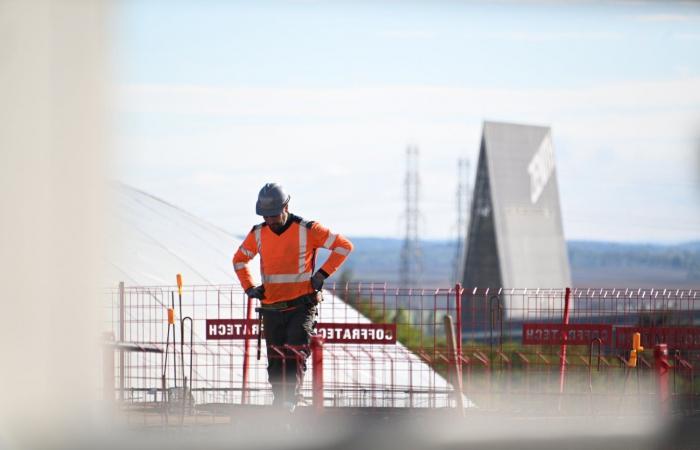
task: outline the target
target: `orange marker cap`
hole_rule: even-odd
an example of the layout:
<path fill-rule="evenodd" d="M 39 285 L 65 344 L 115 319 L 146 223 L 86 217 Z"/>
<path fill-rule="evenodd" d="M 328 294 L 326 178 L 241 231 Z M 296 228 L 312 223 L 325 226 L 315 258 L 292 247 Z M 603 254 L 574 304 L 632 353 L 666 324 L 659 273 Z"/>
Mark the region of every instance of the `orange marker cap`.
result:
<path fill-rule="evenodd" d="M 168 324 L 174 324 L 175 322 L 175 312 L 173 308 L 168 308 Z"/>
<path fill-rule="evenodd" d="M 643 351 L 643 347 L 641 345 L 641 335 L 639 332 L 635 332 L 633 335 L 632 349 L 638 351 L 636 352 L 640 352 Z"/>

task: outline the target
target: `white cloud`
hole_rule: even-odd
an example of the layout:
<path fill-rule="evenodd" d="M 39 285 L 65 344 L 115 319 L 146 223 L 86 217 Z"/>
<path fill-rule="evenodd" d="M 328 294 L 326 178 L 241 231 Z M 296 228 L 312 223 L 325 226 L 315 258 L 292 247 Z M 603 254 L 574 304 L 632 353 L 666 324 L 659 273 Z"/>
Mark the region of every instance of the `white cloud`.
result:
<path fill-rule="evenodd" d="M 645 22 L 683 22 L 695 20 L 700 20 L 700 15 L 694 14 L 681 14 L 667 13 L 665 14 L 644 14 L 632 16 L 634 20 Z"/>
<path fill-rule="evenodd" d="M 623 33 L 616 32 L 592 31 L 569 31 L 563 32 L 512 31 L 508 32 L 503 32 L 485 33 L 484 38 L 522 41 L 537 42 L 555 41 L 558 42 L 569 40 L 606 40 L 619 39 L 624 37 Z"/>
<path fill-rule="evenodd" d="M 696 41 L 700 40 L 700 33 L 689 33 L 685 32 L 687 33 L 676 33 L 672 34 L 672 38 L 682 40 L 687 40 Z"/>
<path fill-rule="evenodd" d="M 404 148 L 414 142 L 421 148 L 423 212 L 426 218 L 425 237 L 447 237 L 456 218 L 451 206 L 456 186 L 456 159 L 469 155 L 475 168 L 482 119 L 551 125 L 560 169 L 561 184 L 565 211 L 575 211 L 567 227 L 574 237 L 607 238 L 622 236 L 639 240 L 699 237 L 696 228 L 679 230 L 671 226 L 635 227 L 629 216 L 649 214 L 649 210 L 627 211 L 615 196 L 616 183 L 627 182 L 639 188 L 641 198 L 670 182 L 688 183 L 693 150 L 692 142 L 700 123 L 700 77 L 679 80 L 623 83 L 568 89 L 479 89 L 437 86 L 416 86 L 333 89 L 277 89 L 158 85 L 124 86 L 119 105 L 121 113 L 136 112 L 149 115 L 176 114 L 186 123 L 225 118 L 226 126 L 176 128 L 160 134 L 133 132 L 122 137 L 124 180 L 164 197 L 182 198 L 181 206 L 235 231 L 247 230 L 256 217 L 252 214 L 232 214 L 232 210 L 247 211 L 261 183 L 280 179 L 289 185 L 297 210 L 351 235 L 394 235 L 400 231 L 398 218 L 403 209 Z M 687 200 L 676 207 L 677 222 L 697 223 L 700 218 Z M 589 225 L 599 219 L 592 210 L 588 192 L 599 192 L 597 208 L 609 212 L 597 227 Z M 175 183 L 158 179 L 184 173 L 192 174 Z M 665 201 L 644 206 L 666 211 Z M 604 195 L 606 185 L 612 187 L 611 195 Z M 600 161 L 610 162 L 602 171 Z M 590 220 L 580 221 L 587 213 Z"/>
<path fill-rule="evenodd" d="M 221 172 L 207 171 L 196 171 L 189 177 L 189 181 L 196 185 L 209 188 L 222 186 L 227 184 L 231 179 Z"/>
<path fill-rule="evenodd" d="M 556 110 L 589 111 L 598 108 L 649 108 L 669 107 L 678 108 L 697 106 L 700 102 L 700 77 L 654 82 L 629 82 L 579 88 L 541 89 L 484 89 L 436 86 L 417 86 L 350 88 L 289 89 L 281 88 L 229 88 L 183 85 L 126 85 L 120 92 L 117 108 L 123 112 L 229 115 L 245 117 L 288 117 L 317 119 L 340 118 L 345 119 L 399 113 L 403 116 L 427 115 L 477 114 L 492 111 L 497 114 L 505 111 L 522 112 Z"/>
<path fill-rule="evenodd" d="M 436 33 L 432 31 L 422 30 L 387 30 L 380 33 L 380 37 L 402 40 L 415 40 L 432 39 L 436 37 Z"/>

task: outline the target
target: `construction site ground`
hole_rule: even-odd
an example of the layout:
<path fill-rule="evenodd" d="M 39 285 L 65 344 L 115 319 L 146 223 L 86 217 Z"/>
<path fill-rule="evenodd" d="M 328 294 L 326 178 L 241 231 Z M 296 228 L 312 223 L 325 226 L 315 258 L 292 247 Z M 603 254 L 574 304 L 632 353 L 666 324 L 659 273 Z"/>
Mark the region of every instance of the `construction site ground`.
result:
<path fill-rule="evenodd" d="M 320 413 L 311 406 L 300 406 L 292 413 L 266 406 L 251 406 L 212 404 L 200 406 L 183 414 L 182 409 L 171 408 L 167 412 L 155 405 L 114 410 L 112 421 L 116 429 L 124 431 L 110 440 L 116 448 L 126 445 L 137 445 L 142 448 L 184 449 L 189 448 L 252 448 L 319 449 L 323 448 L 352 449 L 418 449 L 423 448 L 456 449 L 468 448 L 491 449 L 511 448 L 526 449 L 687 449 L 700 447 L 700 417 L 664 418 L 647 415 L 562 415 L 554 409 L 548 414 L 505 413 L 468 408 L 462 418 L 454 408 L 326 408 Z"/>

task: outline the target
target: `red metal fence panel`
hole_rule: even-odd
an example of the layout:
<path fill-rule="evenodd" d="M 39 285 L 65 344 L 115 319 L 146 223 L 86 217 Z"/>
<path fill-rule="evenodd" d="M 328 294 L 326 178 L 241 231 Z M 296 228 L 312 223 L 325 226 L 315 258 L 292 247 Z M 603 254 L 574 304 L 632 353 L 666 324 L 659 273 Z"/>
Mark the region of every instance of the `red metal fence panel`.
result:
<path fill-rule="evenodd" d="M 695 366 L 700 361 L 700 297 L 697 290 L 579 289 L 571 290 L 568 325 L 564 323 L 565 289 L 406 289 L 377 284 L 327 285 L 324 302 L 320 304 L 317 331 L 327 341 L 323 348 L 323 396 L 326 406 L 385 407 L 454 407 L 457 394 L 453 385 L 455 366 L 463 378 L 464 404 L 489 409 L 532 411 L 550 409 L 552 396 L 558 395 L 557 408 L 572 411 L 584 410 L 612 413 L 609 399 L 618 408 L 634 407 L 638 411 L 653 411 L 658 387 L 654 377 L 652 347 L 662 342 L 668 344 L 673 370 L 671 393 L 680 411 L 697 410 Z M 268 404 L 272 400 L 266 373 L 265 345 L 260 360 L 256 358 L 258 322 L 243 292 L 236 286 L 184 286 L 181 300 L 176 287 L 130 287 L 106 291 L 106 330 L 121 344 L 145 345 L 162 353 L 116 350 L 114 362 L 114 396 L 133 403 L 154 404 L 184 399 L 196 405 L 229 404 Z M 457 358 L 448 350 L 443 318 L 449 314 L 457 322 Z M 628 367 L 632 333 L 639 331 L 647 351 L 640 353 L 636 369 Z M 307 398 L 313 397 L 309 375 L 302 391 Z M 176 323 L 168 327 L 168 309 L 174 309 Z M 560 384 L 561 363 L 566 367 L 566 385 Z M 569 346 L 564 355 L 562 344 Z"/>

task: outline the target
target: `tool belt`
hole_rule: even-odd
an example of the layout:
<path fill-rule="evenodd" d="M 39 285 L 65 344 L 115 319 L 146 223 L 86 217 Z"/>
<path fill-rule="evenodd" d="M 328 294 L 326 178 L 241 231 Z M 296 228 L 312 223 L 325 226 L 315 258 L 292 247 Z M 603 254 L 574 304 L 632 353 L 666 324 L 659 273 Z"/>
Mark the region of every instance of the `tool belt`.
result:
<path fill-rule="evenodd" d="M 310 293 L 292 300 L 272 303 L 270 304 L 264 304 L 261 306 L 254 309 L 258 314 L 258 330 L 259 330 L 257 338 L 257 360 L 260 360 L 261 356 L 262 320 L 264 314 L 273 313 L 280 313 L 293 310 L 302 306 L 310 304 L 316 305 L 323 300 L 321 292 Z"/>
<path fill-rule="evenodd" d="M 263 304 L 255 310 L 260 313 L 277 312 L 283 312 L 292 310 L 304 305 L 311 304 L 315 305 L 319 303 L 319 292 L 314 292 L 291 300 L 278 302 L 267 304 Z"/>

